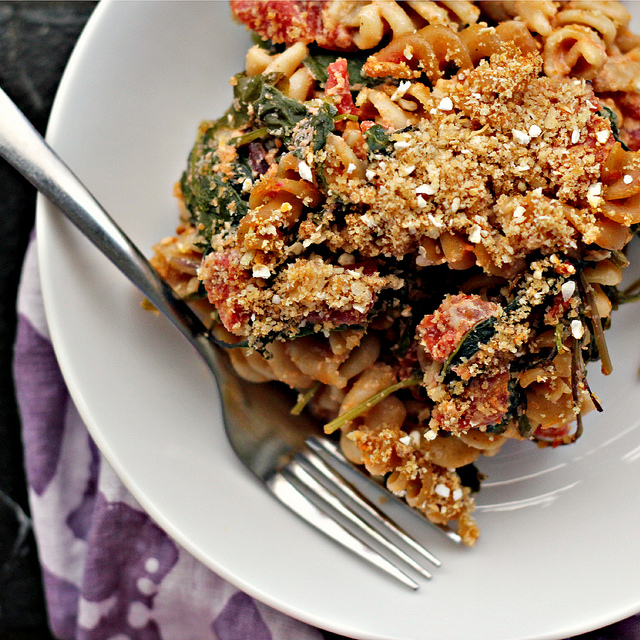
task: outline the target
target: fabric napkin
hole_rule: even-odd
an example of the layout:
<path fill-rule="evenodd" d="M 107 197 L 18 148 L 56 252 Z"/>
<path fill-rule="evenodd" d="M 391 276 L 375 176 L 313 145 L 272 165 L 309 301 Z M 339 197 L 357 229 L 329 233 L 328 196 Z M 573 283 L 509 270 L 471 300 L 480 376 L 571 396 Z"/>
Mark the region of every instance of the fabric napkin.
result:
<path fill-rule="evenodd" d="M 145 512 L 125 488 L 93 442 L 68 393 L 50 341 L 41 296 L 35 237 L 26 254 L 18 300 L 18 326 L 14 362 L 15 385 L 23 423 L 23 441 L 34 531 L 38 547 L 51 630 L 58 640 L 322 640 L 324 633 L 264 605 L 224 581 L 175 543 Z M 640 640 L 640 615 L 607 628 L 579 637 L 583 640 Z M 544 616 L 544 602 L 534 600 L 531 606 L 538 606 Z"/>

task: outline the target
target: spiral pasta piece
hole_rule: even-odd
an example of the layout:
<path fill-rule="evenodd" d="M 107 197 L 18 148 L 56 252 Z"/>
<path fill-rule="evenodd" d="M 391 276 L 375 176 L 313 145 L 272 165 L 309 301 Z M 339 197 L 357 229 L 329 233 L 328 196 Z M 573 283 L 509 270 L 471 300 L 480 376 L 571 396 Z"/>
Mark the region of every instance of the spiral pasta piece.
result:
<path fill-rule="evenodd" d="M 609 154 L 603 166 L 602 179 L 604 185 L 602 211 L 605 216 L 616 223 L 628 226 L 640 222 L 640 152 L 625 151 L 620 143 L 616 143 Z"/>
<path fill-rule="evenodd" d="M 573 75 L 587 79 L 593 79 L 604 65 L 607 60 L 606 48 L 600 36 L 590 28 L 579 24 L 569 24 L 553 31 L 546 39 L 544 50 L 544 70 L 549 77 Z"/>
<path fill-rule="evenodd" d="M 286 233 L 299 219 L 305 207 L 313 208 L 321 202 L 322 197 L 316 186 L 309 180 L 303 179 L 300 175 L 300 159 L 290 154 L 285 154 L 274 169 L 263 176 L 251 189 L 248 202 L 250 211 L 239 221 L 237 235 L 238 243 L 245 251 L 253 251 L 257 265 L 273 266 L 276 262 L 275 254 L 284 250 Z"/>
<path fill-rule="evenodd" d="M 365 72 L 372 77 L 383 77 L 387 76 L 406 79 L 418 78 L 424 73 L 433 83 L 441 78 L 449 65 L 454 64 L 457 69 L 472 69 L 481 58 L 486 58 L 499 51 L 501 43 L 507 41 L 514 42 L 523 54 L 538 49 L 535 41 L 523 25 L 516 23 L 509 24 L 505 23 L 499 28 L 490 28 L 485 25 L 471 25 L 458 33 L 440 25 L 429 25 L 414 33 L 401 35 L 378 52 L 370 56 L 364 66 Z"/>
<path fill-rule="evenodd" d="M 553 29 L 552 21 L 557 12 L 556 4 L 550 0 L 488 0 L 482 3 L 482 11 L 488 15 L 494 20 L 502 22 L 516 17 L 520 19 L 528 29 L 545 37 L 549 35 Z"/>

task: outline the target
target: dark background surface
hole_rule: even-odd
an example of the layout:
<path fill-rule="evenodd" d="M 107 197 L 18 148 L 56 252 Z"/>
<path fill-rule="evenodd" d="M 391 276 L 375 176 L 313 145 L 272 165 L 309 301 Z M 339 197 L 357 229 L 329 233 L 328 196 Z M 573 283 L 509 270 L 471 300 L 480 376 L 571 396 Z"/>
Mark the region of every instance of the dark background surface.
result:
<path fill-rule="evenodd" d="M 30 524 L 28 502 L 23 469 L 19 419 L 16 406 L 11 371 L 11 364 L 16 321 L 15 312 L 16 294 L 23 257 L 33 225 L 35 208 L 35 190 L 10 167 L 0 159 L 0 640 L 49 639 L 36 550 Z M 95 6 L 95 2 L 57 0 L 48 2 L 24 1 L 0 1 L 0 86 L 18 105 L 40 132 L 44 133 L 52 102 L 62 73 L 75 42 Z"/>

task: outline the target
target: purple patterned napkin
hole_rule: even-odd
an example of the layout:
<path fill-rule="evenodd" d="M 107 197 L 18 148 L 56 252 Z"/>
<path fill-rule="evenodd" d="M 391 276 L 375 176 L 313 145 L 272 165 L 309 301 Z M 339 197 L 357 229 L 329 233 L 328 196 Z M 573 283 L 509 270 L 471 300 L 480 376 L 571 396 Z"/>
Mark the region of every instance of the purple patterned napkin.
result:
<path fill-rule="evenodd" d="M 61 640 L 322 640 L 321 632 L 280 613 L 246 595 L 202 565 L 155 524 L 125 488 L 92 441 L 68 393 L 49 338 L 40 291 L 35 240 L 26 255 L 18 301 L 19 324 L 15 347 L 14 374 L 23 427 L 23 438 L 33 524 L 41 562 L 51 631 Z"/>
<path fill-rule="evenodd" d="M 120 481 L 93 443 L 68 394 L 49 338 L 41 296 L 35 239 L 27 251 L 18 300 L 19 323 L 15 352 L 15 381 L 23 424 L 23 439 L 34 529 L 42 568 L 50 624 L 53 634 L 61 640 L 322 640 L 323 633 L 268 607 L 240 591 L 199 563 L 151 520 Z M 640 615 L 584 636 L 580 640 L 640 640 Z"/>

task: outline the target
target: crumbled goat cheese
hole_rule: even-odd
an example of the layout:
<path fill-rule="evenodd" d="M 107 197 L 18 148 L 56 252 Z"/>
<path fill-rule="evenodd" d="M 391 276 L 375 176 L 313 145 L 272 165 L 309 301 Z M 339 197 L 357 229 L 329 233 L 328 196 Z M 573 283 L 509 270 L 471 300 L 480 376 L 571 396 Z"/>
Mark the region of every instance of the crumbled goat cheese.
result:
<path fill-rule="evenodd" d="M 515 209 L 513 213 L 513 216 L 514 220 L 520 220 L 524 219 L 524 214 L 526 213 L 526 209 L 522 205 L 518 205 Z"/>
<path fill-rule="evenodd" d="M 589 186 L 587 190 L 587 200 L 590 206 L 595 207 L 599 204 L 601 200 L 600 196 L 602 192 L 602 183 L 598 182 Z"/>
<path fill-rule="evenodd" d="M 562 284 L 561 289 L 562 298 L 565 302 L 569 300 L 573 295 L 576 289 L 576 285 L 574 281 L 567 281 Z"/>
<path fill-rule="evenodd" d="M 580 138 L 580 132 L 577 128 L 572 131 L 571 138 L 571 142 L 572 144 L 576 144 L 579 142 Z"/>
<path fill-rule="evenodd" d="M 602 144 L 606 143 L 608 140 L 610 136 L 610 132 L 607 130 L 600 130 L 596 132 L 595 136 L 598 142 Z"/>
<path fill-rule="evenodd" d="M 571 323 L 571 332 L 573 337 L 578 340 L 582 338 L 584 334 L 584 326 L 580 319 L 574 319 Z"/>
<path fill-rule="evenodd" d="M 404 96 L 404 95 L 411 85 L 411 81 L 401 81 L 391 98 L 392 101 L 396 101 Z"/>
<path fill-rule="evenodd" d="M 440 483 L 436 485 L 434 489 L 435 493 L 444 498 L 448 498 L 450 496 L 451 490 L 444 484 Z"/>
<path fill-rule="evenodd" d="M 421 185 L 416 188 L 416 194 L 434 195 L 437 191 L 437 190 L 433 185 L 429 185 L 425 184 L 426 185 Z"/>
<path fill-rule="evenodd" d="M 442 111 L 451 111 L 453 108 L 453 103 L 450 97 L 443 97 L 438 106 L 438 109 Z"/>
<path fill-rule="evenodd" d="M 525 145 L 529 143 L 531 139 L 529 135 L 525 132 L 517 129 L 513 129 L 512 134 L 513 138 L 518 144 Z"/>
<path fill-rule="evenodd" d="M 301 161 L 298 166 L 298 172 L 301 178 L 309 182 L 313 182 L 313 176 L 310 167 L 303 161 Z"/>
<path fill-rule="evenodd" d="M 252 273 L 253 277 L 260 278 L 269 278 L 271 274 L 269 268 L 265 265 L 258 265 L 253 268 Z"/>
<path fill-rule="evenodd" d="M 480 243 L 482 239 L 481 230 L 478 225 L 474 225 L 471 229 L 468 237 L 470 242 L 474 244 Z"/>
<path fill-rule="evenodd" d="M 633 177 L 631 175 L 627 174 L 626 173 L 623 177 L 623 180 L 624 184 L 629 184 L 633 181 Z"/>
<path fill-rule="evenodd" d="M 531 126 L 528 131 L 528 135 L 532 138 L 534 138 L 540 136 L 542 132 L 542 129 L 537 125 L 535 124 L 531 125 Z"/>

